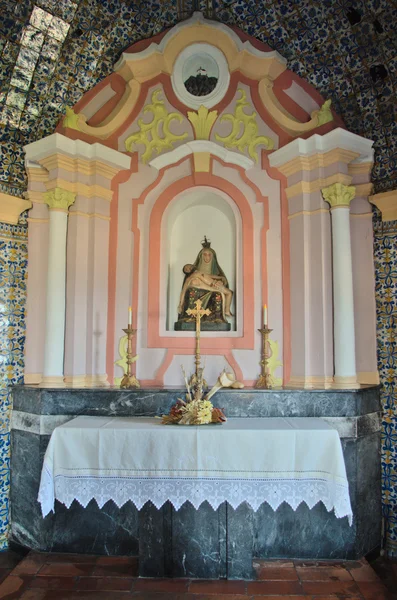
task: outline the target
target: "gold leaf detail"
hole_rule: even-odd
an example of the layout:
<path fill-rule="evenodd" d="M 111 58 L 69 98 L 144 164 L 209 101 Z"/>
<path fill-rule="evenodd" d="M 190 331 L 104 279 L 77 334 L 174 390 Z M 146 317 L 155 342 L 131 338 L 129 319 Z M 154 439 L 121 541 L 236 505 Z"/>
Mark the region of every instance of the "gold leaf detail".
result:
<path fill-rule="evenodd" d="M 44 199 L 46 204 L 48 205 L 49 209 L 53 209 L 62 210 L 67 212 L 69 207 L 74 203 L 76 197 L 75 193 L 64 189 L 59 187 L 53 189 L 44 193 Z"/>
<path fill-rule="evenodd" d="M 218 111 L 213 111 L 209 112 L 205 106 L 201 105 L 197 112 L 190 111 L 187 113 L 189 121 L 192 123 L 195 133 L 195 140 L 209 140 L 210 134 L 212 127 L 216 120 L 218 115 Z"/>
<path fill-rule="evenodd" d="M 257 112 L 252 112 L 249 116 L 243 109 L 251 105 L 246 99 L 246 92 L 242 89 L 237 90 L 241 93 L 241 98 L 237 101 L 234 114 L 226 114 L 221 117 L 221 121 L 230 121 L 232 125 L 232 131 L 228 136 L 222 137 L 216 133 L 215 137 L 218 141 L 222 142 L 226 148 L 236 148 L 242 152 L 247 148 L 251 158 L 258 162 L 258 155 L 255 147 L 260 144 L 264 145 L 267 149 L 271 149 L 275 146 L 273 140 L 266 136 L 258 136 L 258 126 L 256 120 Z"/>
<path fill-rule="evenodd" d="M 279 352 L 279 343 L 276 341 L 269 338 L 270 354 L 268 361 L 268 371 L 270 376 L 270 380 L 272 387 L 278 387 L 282 385 L 282 379 L 274 377 L 274 373 L 277 367 L 284 365 L 278 358 Z"/>
<path fill-rule="evenodd" d="M 354 186 L 348 186 L 341 183 L 336 183 L 321 190 L 322 194 L 325 201 L 329 203 L 332 208 L 343 206 L 348 207 L 351 201 L 355 196 L 356 191 Z"/>
<path fill-rule="evenodd" d="M 68 128 L 74 129 L 80 131 L 82 131 L 80 124 L 86 122 L 86 118 L 84 115 L 74 112 L 73 108 L 66 106 L 66 115 L 63 120 L 63 127 Z"/>
<path fill-rule="evenodd" d="M 179 123 L 183 121 L 183 116 L 176 112 L 168 113 L 164 105 L 164 101 L 159 99 L 159 95 L 161 94 L 161 90 L 155 90 L 152 95 L 151 100 L 151 104 L 147 104 L 144 108 L 143 113 L 153 112 L 153 119 L 148 123 L 144 123 L 142 118 L 138 120 L 139 131 L 131 135 L 126 139 L 125 144 L 127 151 L 132 151 L 133 146 L 137 144 L 142 144 L 146 147 L 141 160 L 145 163 L 151 159 L 153 153 L 160 154 L 163 150 L 172 149 L 175 142 L 185 139 L 189 134 L 185 133 L 178 135 L 171 133 L 169 129 L 170 125 L 173 120 L 177 120 Z"/>
<path fill-rule="evenodd" d="M 331 101 L 330 99 L 324 102 L 324 103 L 319 110 L 313 112 L 311 115 L 312 118 L 317 118 L 317 125 L 319 126 L 324 124 L 333 120 L 333 117 L 331 109 Z"/>
<path fill-rule="evenodd" d="M 114 362 L 114 364 L 121 367 L 125 374 L 127 370 L 127 347 L 128 339 L 127 335 L 122 335 L 119 341 L 118 353 L 119 352 L 120 359 Z M 115 376 L 114 381 L 114 385 L 119 387 L 122 379 L 122 377 L 116 378 Z M 131 362 L 136 362 L 138 355 L 132 356 Z"/>

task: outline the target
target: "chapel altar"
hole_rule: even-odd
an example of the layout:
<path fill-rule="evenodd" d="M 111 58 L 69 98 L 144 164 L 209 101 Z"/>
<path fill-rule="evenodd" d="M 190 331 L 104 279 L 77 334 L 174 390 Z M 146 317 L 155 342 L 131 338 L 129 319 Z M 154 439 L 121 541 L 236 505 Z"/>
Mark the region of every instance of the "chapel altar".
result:
<path fill-rule="evenodd" d="M 54 134 L 25 146 L 29 202 L 29 254 L 24 385 L 14 388 L 11 487 L 13 541 L 38 550 L 108 554 L 140 554 L 140 575 L 250 578 L 253 558 L 359 558 L 380 545 L 380 413 L 377 364 L 371 195 L 372 141 L 347 131 L 327 99 L 286 67 L 284 57 L 238 30 L 195 16 L 149 40 L 140 41 L 123 52 L 112 73 L 69 108 Z M 206 382 L 211 387 L 224 369 L 245 388 L 221 390 L 213 400 L 229 419 L 319 419 L 340 433 L 354 523 L 328 512 L 324 505 L 291 507 L 282 502 L 276 512 L 265 502 L 255 511 L 245 502 L 234 508 L 224 501 L 215 510 L 205 502 L 197 509 L 185 502 L 177 511 L 168 501 L 159 509 L 148 503 L 138 510 L 131 501 L 118 508 L 111 500 L 100 509 L 94 500 L 84 509 L 75 501 L 68 508 L 56 501 L 54 511 L 43 518 L 37 498 L 44 455 L 52 432 L 77 417 L 147 418 L 166 414 L 184 391 L 184 373 L 193 374 L 197 351 L 194 320 L 189 314 L 198 299 L 203 306 L 200 348 Z M 129 360 L 139 389 L 119 390 Z M 267 382 L 272 389 L 255 389 L 265 352 Z M 270 331 L 263 346 L 261 329 Z"/>

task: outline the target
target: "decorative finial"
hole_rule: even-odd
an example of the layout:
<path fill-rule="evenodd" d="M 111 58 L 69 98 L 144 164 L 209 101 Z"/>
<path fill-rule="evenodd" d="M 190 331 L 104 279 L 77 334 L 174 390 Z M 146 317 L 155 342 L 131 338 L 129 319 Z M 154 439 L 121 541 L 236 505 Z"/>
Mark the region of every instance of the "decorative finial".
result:
<path fill-rule="evenodd" d="M 211 244 L 210 240 L 208 240 L 206 236 L 204 236 L 204 240 L 201 243 L 204 249 L 205 248 L 210 248 Z"/>

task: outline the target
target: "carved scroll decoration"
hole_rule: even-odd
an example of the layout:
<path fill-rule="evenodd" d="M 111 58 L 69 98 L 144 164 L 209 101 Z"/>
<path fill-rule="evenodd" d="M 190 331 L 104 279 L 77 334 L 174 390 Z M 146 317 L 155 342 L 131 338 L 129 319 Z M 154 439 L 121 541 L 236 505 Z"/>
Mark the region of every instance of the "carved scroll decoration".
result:
<path fill-rule="evenodd" d="M 161 90 L 155 90 L 152 95 L 151 100 L 151 104 L 147 104 L 143 110 L 144 113 L 153 112 L 153 119 L 148 123 L 144 123 L 142 117 L 138 121 L 139 131 L 131 135 L 126 139 L 125 144 L 127 151 L 132 151 L 134 145 L 141 144 L 145 145 L 145 150 L 141 157 L 143 162 L 146 163 L 152 158 L 153 153 L 159 154 L 164 150 L 173 148 L 173 144 L 186 138 L 189 133 L 184 133 L 179 135 L 173 134 L 170 130 L 170 125 L 173 120 L 183 122 L 183 117 L 180 113 L 174 112 L 168 113 L 164 100 L 160 100 L 159 97 Z"/>
<path fill-rule="evenodd" d="M 258 125 L 256 121 L 257 112 L 253 112 L 249 115 L 243 110 L 251 105 L 246 99 L 246 93 L 243 89 L 239 89 L 241 96 L 236 105 L 234 114 L 226 114 L 221 117 L 220 121 L 230 121 L 232 125 L 232 132 L 227 136 L 223 137 L 218 134 L 215 135 L 216 140 L 223 143 L 226 148 L 235 148 L 242 152 L 248 149 L 249 156 L 258 163 L 258 154 L 255 148 L 260 144 L 265 146 L 268 150 L 274 148 L 274 143 L 272 139 L 266 136 L 258 136 Z"/>

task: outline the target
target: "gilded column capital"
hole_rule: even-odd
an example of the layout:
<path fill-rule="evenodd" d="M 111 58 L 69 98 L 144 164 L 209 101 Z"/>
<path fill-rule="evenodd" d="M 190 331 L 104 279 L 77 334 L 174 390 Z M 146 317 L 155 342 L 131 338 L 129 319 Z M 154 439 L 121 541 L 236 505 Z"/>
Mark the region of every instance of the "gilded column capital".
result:
<path fill-rule="evenodd" d="M 75 193 L 64 189 L 59 187 L 57 187 L 44 193 L 44 201 L 48 206 L 50 210 L 55 210 L 59 211 L 68 212 L 69 207 L 74 203 L 76 197 Z"/>
<path fill-rule="evenodd" d="M 356 191 L 355 186 L 351 186 L 340 183 L 334 183 L 334 184 L 321 190 L 324 200 L 330 204 L 331 210 L 335 208 L 342 207 L 349 207 L 351 201 L 355 196 Z"/>

